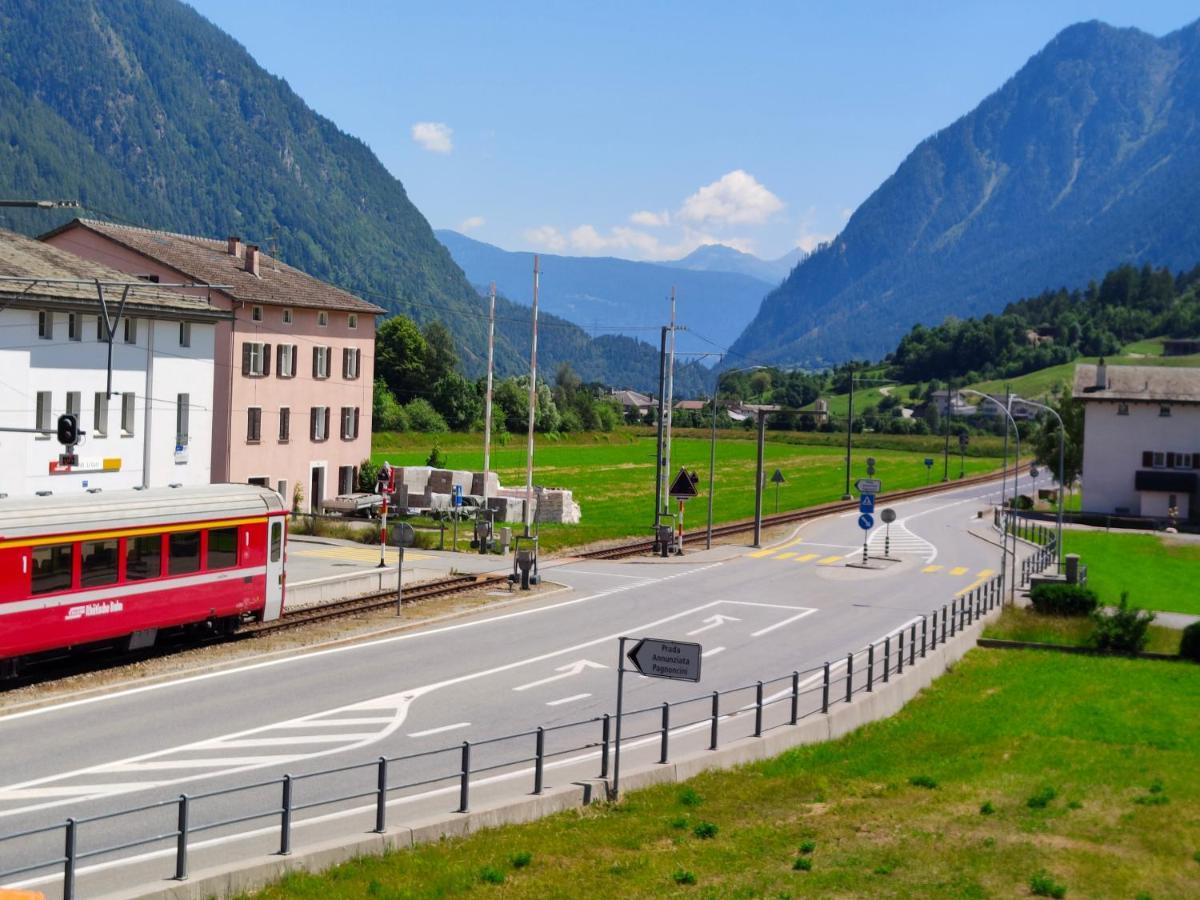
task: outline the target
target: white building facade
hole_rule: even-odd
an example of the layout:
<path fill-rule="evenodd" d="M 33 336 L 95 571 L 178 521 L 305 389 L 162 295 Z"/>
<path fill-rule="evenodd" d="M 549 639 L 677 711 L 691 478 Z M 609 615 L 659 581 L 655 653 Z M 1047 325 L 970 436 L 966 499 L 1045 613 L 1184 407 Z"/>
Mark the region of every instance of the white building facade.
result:
<path fill-rule="evenodd" d="M 1073 397 L 1084 404 L 1083 512 L 1196 521 L 1200 516 L 1200 368 L 1141 366 L 1107 366 L 1101 365 L 1077 365 Z"/>

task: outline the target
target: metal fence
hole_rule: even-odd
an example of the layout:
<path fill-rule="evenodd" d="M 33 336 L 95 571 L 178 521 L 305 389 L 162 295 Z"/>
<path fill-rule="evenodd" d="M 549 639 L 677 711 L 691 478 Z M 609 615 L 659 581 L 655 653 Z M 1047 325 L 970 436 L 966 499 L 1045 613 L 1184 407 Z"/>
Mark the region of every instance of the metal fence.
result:
<path fill-rule="evenodd" d="M 290 854 L 297 814 L 370 798 L 371 830 L 381 835 L 388 830 L 388 804 L 410 790 L 440 786 L 458 800 L 452 811 L 466 814 L 471 808 L 471 790 L 481 776 L 493 773 L 529 779 L 532 795 L 543 793 L 547 763 L 577 754 L 598 758 L 598 778 L 609 778 L 615 721 L 607 715 L 413 754 L 389 757 L 297 775 L 292 774 L 208 792 L 192 793 L 109 813 L 68 819 L 54 824 L 0 836 L 0 852 L 22 841 L 39 843 L 47 854 L 19 866 L 0 870 L 0 882 L 62 868 L 62 897 L 71 900 L 76 896 L 76 874 L 81 862 L 114 858 L 125 850 L 158 847 L 174 858 L 174 879 L 188 879 L 190 846 L 196 836 L 256 821 L 277 831 L 278 854 Z M 1004 601 L 1003 572 L 876 642 L 816 666 L 745 685 L 624 712 L 622 748 L 657 742 L 659 763 L 670 763 L 673 736 L 707 730 L 707 749 L 716 751 L 723 743 L 793 725 L 886 683 Z M 1021 586 L 1056 559 L 1052 536 L 1019 566 Z M 348 794 L 322 791 L 322 781 L 347 774 L 361 784 Z M 130 819 L 137 822 L 142 835 L 116 844 L 104 838 Z M 405 780 L 404 773 L 432 761 L 435 774 Z M 252 812 L 221 816 L 234 796 L 246 801 L 238 807 Z M 745 723 L 731 735 L 731 722 Z"/>

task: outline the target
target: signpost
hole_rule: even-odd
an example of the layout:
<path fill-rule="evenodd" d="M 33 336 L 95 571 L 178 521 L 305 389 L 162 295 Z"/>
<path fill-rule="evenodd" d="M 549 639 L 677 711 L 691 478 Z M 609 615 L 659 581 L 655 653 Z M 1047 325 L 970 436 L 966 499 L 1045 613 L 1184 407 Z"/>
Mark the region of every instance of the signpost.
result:
<path fill-rule="evenodd" d="M 896 514 L 893 508 L 885 508 L 880 512 L 880 517 L 885 525 L 885 551 L 883 559 L 887 560 L 891 560 L 890 553 L 890 524 L 896 520 Z"/>
<path fill-rule="evenodd" d="M 669 488 L 669 495 L 678 501 L 677 533 L 676 542 L 676 553 L 682 554 L 684 509 L 685 501 L 697 496 L 696 485 L 698 481 L 698 477 L 695 472 L 689 473 L 686 468 L 682 467 Z"/>
<path fill-rule="evenodd" d="M 933 458 L 926 457 L 924 460 L 924 464 L 927 470 L 927 486 L 930 482 L 931 473 L 934 462 Z"/>
<path fill-rule="evenodd" d="M 862 494 L 877 494 L 882 492 L 882 484 L 880 480 L 873 478 L 860 478 L 855 483 L 855 488 Z"/>
<path fill-rule="evenodd" d="M 404 549 L 414 543 L 415 533 L 411 525 L 402 522 L 395 525 L 393 531 L 393 540 L 398 548 L 398 558 L 396 612 L 397 616 L 401 616 L 402 598 L 402 571 L 404 556 Z M 386 536 L 386 526 L 381 531 Z"/>
<path fill-rule="evenodd" d="M 452 501 L 454 509 L 453 514 L 453 523 L 452 546 L 453 550 L 457 553 L 457 537 L 459 514 L 459 510 L 462 506 L 463 495 L 461 485 L 455 484 L 452 491 Z"/>
<path fill-rule="evenodd" d="M 623 677 L 626 670 L 626 662 L 630 663 L 637 674 L 647 677 L 699 682 L 701 674 L 702 644 L 655 638 L 640 638 L 627 653 L 626 644 L 632 639 L 628 637 L 619 637 L 617 677 L 617 701 L 613 775 L 611 795 L 614 800 L 619 794 L 620 762 L 623 709 Z"/>
<path fill-rule="evenodd" d="M 859 501 L 859 512 L 869 514 L 874 513 L 875 509 L 875 494 L 861 494 Z"/>
<path fill-rule="evenodd" d="M 777 515 L 779 511 L 779 490 L 781 485 L 785 482 L 785 478 L 779 468 L 776 468 L 770 480 L 775 484 L 776 490 L 776 498 L 775 511 Z"/>

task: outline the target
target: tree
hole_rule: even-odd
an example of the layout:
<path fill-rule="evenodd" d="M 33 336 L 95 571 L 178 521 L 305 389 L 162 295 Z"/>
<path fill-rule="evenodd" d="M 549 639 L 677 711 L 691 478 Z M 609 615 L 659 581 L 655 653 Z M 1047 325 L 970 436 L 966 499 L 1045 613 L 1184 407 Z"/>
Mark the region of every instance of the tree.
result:
<path fill-rule="evenodd" d="M 457 431 L 466 431 L 482 420 L 483 404 L 476 384 L 468 381 L 461 375 L 455 372 L 450 372 L 437 381 L 433 389 L 433 404 L 446 421 L 450 428 Z"/>
<path fill-rule="evenodd" d="M 1082 470 L 1083 442 L 1083 404 L 1075 401 L 1065 389 L 1055 402 L 1049 404 L 1063 420 L 1065 431 L 1063 447 L 1063 477 L 1066 489 L 1071 489 Z M 1050 414 L 1043 414 L 1041 425 L 1032 437 L 1036 461 L 1045 466 L 1057 480 L 1059 468 L 1059 424 Z"/>
<path fill-rule="evenodd" d="M 451 332 L 441 321 L 433 320 L 426 325 L 423 332 L 425 344 L 424 361 L 426 369 L 425 374 L 426 384 L 433 384 L 445 377 L 457 372 L 459 362 Z"/>
<path fill-rule="evenodd" d="M 380 377 L 375 379 L 373 393 L 373 408 L 372 412 L 373 430 L 377 432 L 388 431 L 405 431 L 409 428 L 407 418 L 403 409 L 385 383 Z"/>
<path fill-rule="evenodd" d="M 433 382 L 427 376 L 427 345 L 424 337 L 413 321 L 403 316 L 395 316 L 384 322 L 378 329 L 376 339 L 376 372 L 400 403 L 406 403 L 423 394 Z"/>

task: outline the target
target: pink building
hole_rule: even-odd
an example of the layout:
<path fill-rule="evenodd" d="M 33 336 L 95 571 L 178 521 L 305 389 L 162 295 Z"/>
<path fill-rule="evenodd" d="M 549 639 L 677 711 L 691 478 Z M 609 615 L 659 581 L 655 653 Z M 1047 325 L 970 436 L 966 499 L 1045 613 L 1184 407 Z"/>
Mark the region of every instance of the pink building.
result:
<path fill-rule="evenodd" d="M 355 489 L 359 463 L 370 455 L 375 317 L 385 310 L 278 261 L 234 237 L 224 241 L 77 219 L 42 237 L 49 244 L 152 282 L 191 282 L 214 286 L 193 292 L 208 296 L 213 307 L 234 312 L 234 320 L 219 323 L 216 334 L 211 466 L 213 482 L 246 482 L 276 488 L 295 509 L 317 510 L 324 499 Z"/>

